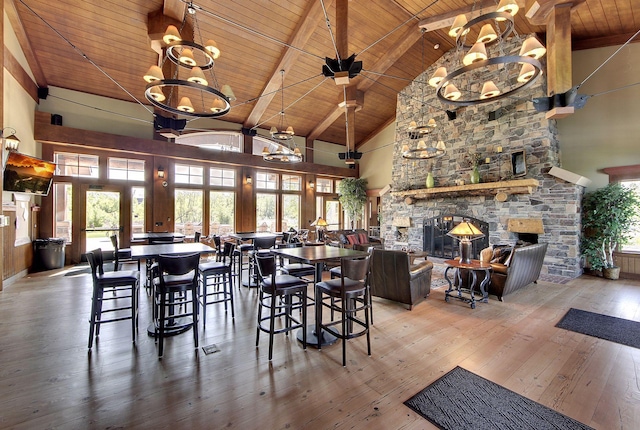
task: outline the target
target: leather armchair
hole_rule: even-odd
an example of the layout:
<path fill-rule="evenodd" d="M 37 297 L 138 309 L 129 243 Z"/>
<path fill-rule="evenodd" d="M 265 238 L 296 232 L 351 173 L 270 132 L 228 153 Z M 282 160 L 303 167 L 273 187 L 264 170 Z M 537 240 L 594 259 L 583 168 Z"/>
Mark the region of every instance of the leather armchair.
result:
<path fill-rule="evenodd" d="M 403 251 L 373 249 L 371 258 L 370 289 L 373 296 L 379 297 L 399 302 L 408 306 L 410 310 L 416 304 L 425 299 L 429 296 L 433 263 L 427 260 L 410 266 L 409 255 Z"/>

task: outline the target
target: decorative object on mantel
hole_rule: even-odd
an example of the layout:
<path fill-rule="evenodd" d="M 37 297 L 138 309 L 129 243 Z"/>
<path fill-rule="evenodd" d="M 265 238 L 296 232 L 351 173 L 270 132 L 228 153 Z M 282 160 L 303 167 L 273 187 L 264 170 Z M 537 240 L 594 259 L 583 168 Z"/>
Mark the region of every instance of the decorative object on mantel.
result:
<path fill-rule="evenodd" d="M 459 106 L 465 106 L 481 104 L 512 96 L 517 92 L 531 86 L 543 70 L 539 60 L 547 51 L 534 35 L 524 40 L 518 55 L 507 52 L 503 42 L 509 39 L 514 30 L 513 16 L 518 12 L 519 8 L 515 0 L 501 0 L 495 12 L 485 13 L 467 22 L 467 17 L 463 14 L 457 16 L 448 34 L 456 40 L 456 48 L 462 59 L 462 65 L 456 65 L 454 72 L 448 72 L 445 67 L 439 67 L 429 81 L 430 86 L 436 87 L 437 96 L 441 101 Z M 478 34 L 476 41 L 471 45 L 467 44 L 467 34 Z M 477 77 L 480 73 L 483 82 L 481 91 Z M 479 31 L 469 32 L 472 28 L 476 29 L 482 26 Z M 519 42 L 520 38 L 516 33 L 515 38 Z M 462 51 L 468 49 L 464 56 Z M 492 49 L 487 52 L 488 46 Z"/>
<path fill-rule="evenodd" d="M 431 171 L 430 170 L 427 174 L 426 181 L 426 188 L 434 188 L 435 184 L 434 178 Z"/>
<path fill-rule="evenodd" d="M 614 262 L 613 253 L 619 245 L 627 243 L 633 235 L 634 228 L 640 224 L 640 195 L 636 187 L 624 187 L 619 183 L 609 183 L 607 186 L 585 194 L 582 201 L 582 226 L 581 251 L 592 271 L 602 271 L 603 277 L 610 279 L 618 279 L 619 273 L 619 267 Z"/>
<path fill-rule="evenodd" d="M 145 98 L 156 107 L 172 114 L 202 118 L 223 116 L 230 111 L 230 101 L 236 99 L 229 85 L 224 85 L 219 89 L 217 79 L 213 71 L 214 65 L 214 60 L 220 56 L 220 51 L 213 40 L 209 40 L 202 45 L 195 42 L 195 36 L 191 41 L 183 39 L 177 28 L 173 25 L 169 25 L 162 39 L 165 44 L 164 55 L 158 65 L 152 65 L 143 78 L 147 83 L 145 90 Z M 185 31 L 187 17 L 191 16 L 193 35 L 199 34 L 199 29 L 195 11 L 200 7 L 189 4 L 180 31 Z M 163 69 L 167 69 L 172 64 L 172 77 L 168 79 L 164 76 Z M 188 77 L 182 76 L 180 72 L 185 70 L 189 71 Z"/>
<path fill-rule="evenodd" d="M 469 155 L 469 159 L 471 163 L 472 167 L 472 169 L 470 173 L 470 183 L 472 184 L 476 184 L 480 183 L 480 175 L 478 169 L 478 165 L 481 159 L 481 155 L 477 153 L 470 153 Z"/>

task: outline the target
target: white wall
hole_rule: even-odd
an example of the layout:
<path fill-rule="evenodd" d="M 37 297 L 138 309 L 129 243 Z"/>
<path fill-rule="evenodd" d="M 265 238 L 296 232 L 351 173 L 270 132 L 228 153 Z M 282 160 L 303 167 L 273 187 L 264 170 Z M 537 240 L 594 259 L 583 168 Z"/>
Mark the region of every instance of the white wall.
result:
<path fill-rule="evenodd" d="M 601 95 L 595 94 L 623 87 L 640 82 L 640 42 L 627 45 L 579 89 L 578 94 L 597 95 L 588 99 L 584 107 L 568 117 L 558 120 L 558 125 L 562 164 L 563 168 L 591 179 L 590 190 L 604 187 L 608 182 L 608 175 L 597 171 L 602 168 L 640 164 L 640 85 Z M 573 53 L 573 85 L 578 85 L 618 49 L 618 47 L 612 47 L 578 51 Z"/>
<path fill-rule="evenodd" d="M 378 134 L 357 149 L 364 154 L 360 161 L 360 177 L 368 180 L 368 189 L 380 189 L 392 183 L 393 153 L 396 129 L 395 122 L 386 127 Z"/>

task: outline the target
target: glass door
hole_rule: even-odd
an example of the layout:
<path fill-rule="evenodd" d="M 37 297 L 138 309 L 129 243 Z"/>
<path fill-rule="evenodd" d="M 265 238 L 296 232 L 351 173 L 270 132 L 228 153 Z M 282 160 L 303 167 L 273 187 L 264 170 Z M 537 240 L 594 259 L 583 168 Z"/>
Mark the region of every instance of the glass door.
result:
<path fill-rule="evenodd" d="M 81 199 L 82 210 L 81 208 L 82 221 L 80 243 L 82 248 L 81 253 L 100 248 L 104 251 L 114 250 L 110 237 L 114 233 L 119 235 L 124 228 L 123 215 L 123 191 L 122 187 L 89 185 L 84 187 Z M 120 243 L 123 238 L 119 237 Z"/>

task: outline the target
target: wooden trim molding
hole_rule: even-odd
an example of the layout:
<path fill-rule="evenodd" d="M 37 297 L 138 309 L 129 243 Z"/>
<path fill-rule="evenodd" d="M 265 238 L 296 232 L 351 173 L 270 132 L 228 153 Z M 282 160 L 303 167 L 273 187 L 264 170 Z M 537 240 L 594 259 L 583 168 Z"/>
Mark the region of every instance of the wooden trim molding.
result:
<path fill-rule="evenodd" d="M 618 182 L 624 180 L 629 180 L 640 179 L 640 164 L 635 164 L 637 165 L 621 166 L 604 168 L 599 171 L 609 175 L 609 182 Z"/>

